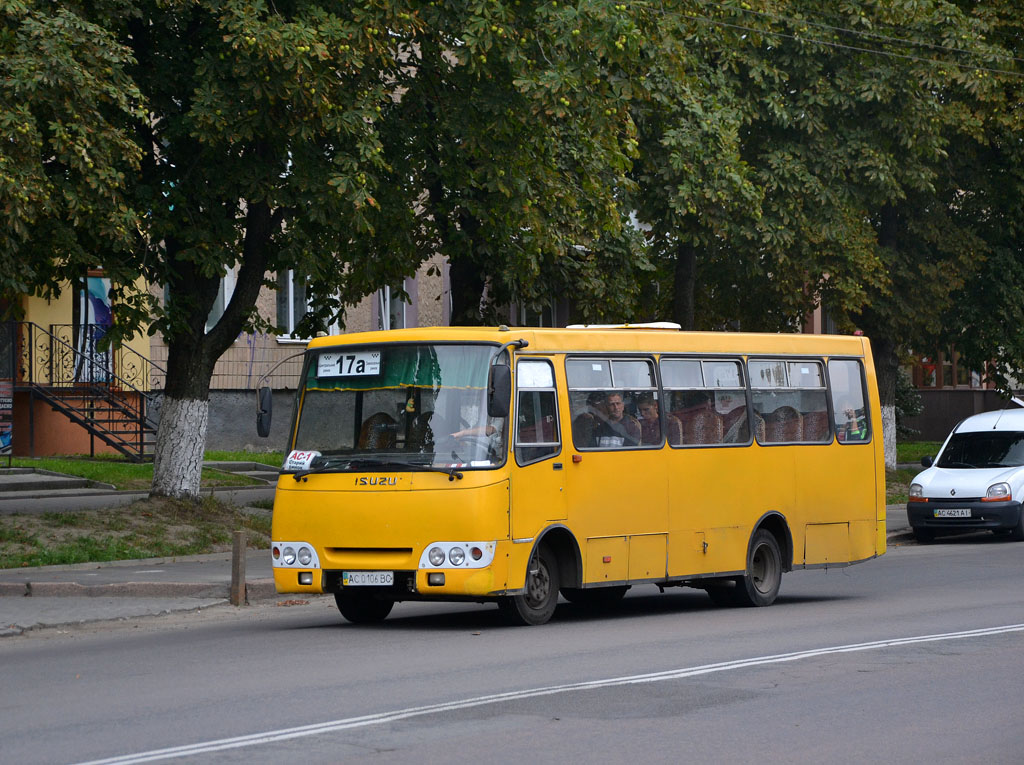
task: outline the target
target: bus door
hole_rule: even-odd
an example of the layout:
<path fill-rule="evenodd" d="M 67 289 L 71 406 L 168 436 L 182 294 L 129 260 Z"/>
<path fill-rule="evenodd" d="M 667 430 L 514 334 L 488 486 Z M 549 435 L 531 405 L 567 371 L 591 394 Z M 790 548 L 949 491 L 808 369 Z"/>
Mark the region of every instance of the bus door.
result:
<path fill-rule="evenodd" d="M 566 494 L 564 480 L 567 471 L 562 456 L 554 367 L 550 359 L 530 358 L 518 360 L 516 367 L 516 393 L 514 417 L 514 458 L 516 466 L 511 472 L 511 537 L 523 543 L 532 541 L 549 523 L 566 519 Z"/>
<path fill-rule="evenodd" d="M 566 367 L 573 449 L 568 461 L 569 523 L 580 544 L 584 560 L 584 581 L 588 584 L 661 579 L 666 575 L 668 528 L 667 484 L 663 429 L 659 421 L 657 384 L 652 360 L 645 358 L 578 357 L 566 359 Z"/>

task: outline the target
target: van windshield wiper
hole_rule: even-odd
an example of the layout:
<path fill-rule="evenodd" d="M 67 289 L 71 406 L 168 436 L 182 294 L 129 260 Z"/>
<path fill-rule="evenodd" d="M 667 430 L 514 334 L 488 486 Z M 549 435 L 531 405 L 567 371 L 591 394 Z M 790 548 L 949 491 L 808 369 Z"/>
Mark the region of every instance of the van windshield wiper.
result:
<path fill-rule="evenodd" d="M 412 463 L 401 461 L 372 459 L 364 458 L 350 461 L 349 467 L 357 469 L 362 468 L 398 469 L 409 470 L 420 470 L 430 472 L 438 472 L 448 475 L 450 481 L 463 478 L 463 473 L 455 468 L 446 468 L 436 467 L 432 465 Z"/>

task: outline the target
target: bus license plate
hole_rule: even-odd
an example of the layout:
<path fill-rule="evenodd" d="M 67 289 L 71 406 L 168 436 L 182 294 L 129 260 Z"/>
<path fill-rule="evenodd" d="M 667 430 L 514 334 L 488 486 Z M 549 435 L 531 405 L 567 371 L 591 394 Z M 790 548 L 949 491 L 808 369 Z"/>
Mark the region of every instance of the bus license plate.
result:
<path fill-rule="evenodd" d="M 934 509 L 934 518 L 972 518 L 972 510 L 965 508 L 946 508 L 944 509 Z"/>
<path fill-rule="evenodd" d="M 393 585 L 394 579 L 393 571 L 342 571 L 342 585 L 346 587 L 359 586 L 389 586 Z"/>

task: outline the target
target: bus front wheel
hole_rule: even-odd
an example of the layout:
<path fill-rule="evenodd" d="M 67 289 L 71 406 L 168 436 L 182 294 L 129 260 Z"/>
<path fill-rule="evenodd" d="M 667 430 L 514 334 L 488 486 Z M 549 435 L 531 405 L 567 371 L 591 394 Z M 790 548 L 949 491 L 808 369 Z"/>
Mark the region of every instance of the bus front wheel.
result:
<path fill-rule="evenodd" d="M 540 625 L 550 620 L 556 607 L 559 590 L 558 571 L 555 559 L 546 548 L 541 548 L 531 559 L 528 569 L 523 593 L 504 597 L 499 602 L 499 606 L 504 614 L 512 623 L 522 625 Z"/>
<path fill-rule="evenodd" d="M 780 589 L 783 568 L 781 552 L 776 537 L 764 528 L 754 533 L 750 544 L 745 575 L 737 579 L 735 595 L 738 604 L 749 606 L 768 606 L 774 602 Z"/>
<path fill-rule="evenodd" d="M 356 624 L 367 623 L 374 623 L 382 621 L 388 616 L 394 605 L 394 600 L 375 597 L 372 593 L 361 591 L 343 590 L 335 593 L 336 604 L 342 616 L 348 621 Z"/>

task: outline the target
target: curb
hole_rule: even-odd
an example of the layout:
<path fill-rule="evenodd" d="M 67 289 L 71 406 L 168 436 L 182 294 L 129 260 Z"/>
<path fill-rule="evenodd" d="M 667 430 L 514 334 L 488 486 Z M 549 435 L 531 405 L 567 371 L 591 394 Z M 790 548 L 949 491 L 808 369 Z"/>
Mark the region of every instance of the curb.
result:
<path fill-rule="evenodd" d="M 229 599 L 230 584 L 191 583 L 183 582 L 133 582 L 98 585 L 85 585 L 69 582 L 26 582 L 0 583 L 0 597 L 117 597 Z M 248 602 L 270 599 L 277 595 L 273 579 L 259 579 L 246 582 L 246 598 Z"/>

